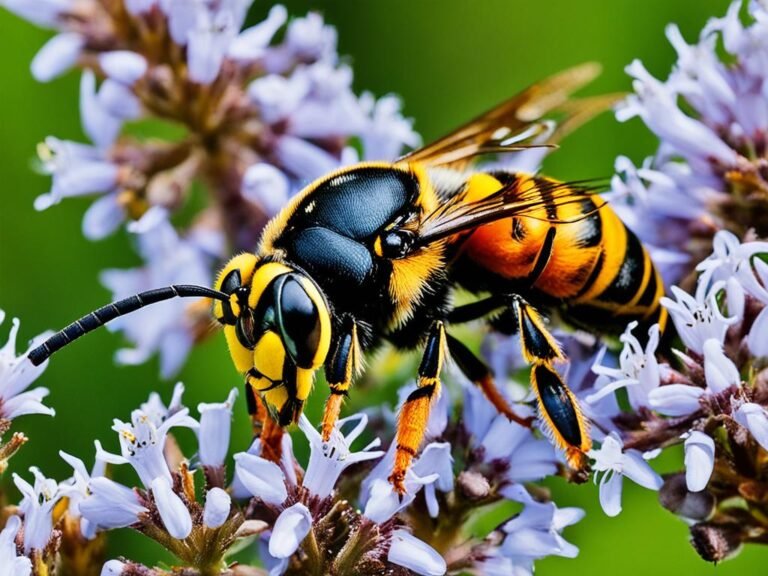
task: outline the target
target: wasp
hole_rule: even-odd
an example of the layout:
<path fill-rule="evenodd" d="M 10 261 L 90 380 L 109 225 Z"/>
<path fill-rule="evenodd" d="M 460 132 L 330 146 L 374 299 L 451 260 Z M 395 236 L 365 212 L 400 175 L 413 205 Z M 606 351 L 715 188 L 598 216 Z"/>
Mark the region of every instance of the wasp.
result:
<path fill-rule="evenodd" d="M 422 349 L 417 385 L 399 411 L 396 438 L 396 458 L 389 481 L 402 494 L 406 473 L 422 441 L 431 408 L 441 389 L 440 369 L 448 356 L 503 414 L 527 427 L 532 422 L 517 415 L 497 388 L 488 366 L 450 332 L 453 325 L 483 319 L 491 329 L 518 334 L 524 358 L 531 364 L 530 380 L 542 422 L 573 468 L 584 469 L 590 444 L 588 426 L 576 399 L 553 366 L 565 356 L 549 330 L 545 315 L 556 313 L 568 323 L 595 331 L 609 324 L 624 325 L 633 320 L 665 322 L 659 302 L 664 285 L 644 246 L 590 186 L 556 181 L 539 175 L 474 167 L 479 157 L 537 146 L 543 136 L 550 147 L 580 123 L 614 103 L 615 95 L 575 99 L 570 94 L 594 78 L 599 67 L 586 63 L 534 85 L 444 137 L 391 163 L 362 163 L 340 169 L 308 185 L 266 226 L 256 252 L 235 255 L 221 271 L 213 289 L 195 286 L 168 286 L 110 304 L 76 321 L 29 354 L 37 365 L 62 346 L 116 317 L 171 297 L 207 297 L 213 299 L 213 314 L 222 327 L 236 369 L 244 375 L 249 410 L 268 436 L 297 421 L 312 390 L 315 372 L 323 367 L 330 392 L 323 411 L 322 434 L 327 442 L 361 365 L 362 354 L 388 340 L 398 349 Z M 478 296 L 473 302 L 452 307 L 452 295 L 458 287 Z M 556 113 L 562 117 L 556 125 L 546 118 Z"/>

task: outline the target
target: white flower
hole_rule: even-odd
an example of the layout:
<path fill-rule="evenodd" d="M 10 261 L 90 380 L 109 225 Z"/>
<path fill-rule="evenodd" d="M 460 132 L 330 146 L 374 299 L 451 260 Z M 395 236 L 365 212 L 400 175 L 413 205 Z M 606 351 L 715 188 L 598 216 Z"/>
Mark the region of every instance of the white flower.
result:
<path fill-rule="evenodd" d="M 752 260 L 757 254 L 768 253 L 768 242 L 753 242 L 741 243 L 733 233 L 722 229 L 715 236 L 713 240 L 713 253 L 695 268 L 701 273 L 698 280 L 698 287 L 705 289 L 716 282 L 734 282 L 741 287 L 748 293 L 764 302 L 768 303 L 768 292 L 764 282 L 760 282 L 760 265 L 765 263 L 761 260 L 754 261 L 758 275 L 752 270 Z M 731 297 L 732 284 L 727 284 L 726 293 Z M 731 309 L 729 297 L 729 313 L 735 315 Z"/>
<path fill-rule="evenodd" d="M 24 515 L 24 548 L 25 554 L 29 554 L 32 550 L 43 550 L 51 538 L 53 527 L 52 515 L 54 507 L 64 495 L 55 481 L 47 478 L 35 467 L 29 468 L 35 478 L 34 487 L 17 474 L 13 475 L 14 483 L 22 494 L 23 498 L 19 506 Z"/>
<path fill-rule="evenodd" d="M 43 165 L 43 170 L 54 177 L 50 193 L 38 197 L 35 201 L 35 209 L 43 210 L 59 202 L 64 198 L 109 191 L 117 185 L 119 168 L 109 161 L 101 150 L 93 146 L 48 137 L 38 149 Z"/>
<path fill-rule="evenodd" d="M 0 535 L 0 576 L 30 576 L 32 569 L 32 565 L 30 559 L 24 556 L 17 556 L 17 552 L 15 539 L 21 527 L 21 519 L 15 515 L 9 517 Z"/>
<path fill-rule="evenodd" d="M 311 529 L 312 521 L 311 513 L 303 503 L 297 503 L 283 510 L 276 520 L 269 542 L 269 552 L 272 557 L 281 559 L 288 558 L 294 554 Z"/>
<path fill-rule="evenodd" d="M 694 492 L 698 492 L 705 489 L 714 470 L 715 454 L 715 445 L 712 438 L 700 431 L 693 431 L 688 434 L 684 444 L 685 452 L 686 483 L 689 491 Z"/>
<path fill-rule="evenodd" d="M 150 487 L 155 501 L 158 512 L 165 528 L 172 537 L 178 539 L 184 539 L 191 533 L 192 527 L 192 520 L 189 511 L 184 503 L 181 499 L 173 490 L 171 482 L 165 476 L 159 476 L 153 479 Z"/>
<path fill-rule="evenodd" d="M 203 512 L 203 524 L 207 527 L 213 529 L 217 528 L 224 524 L 229 516 L 231 508 L 231 499 L 228 493 L 220 488 L 214 487 L 207 492 L 205 499 L 205 504 Z"/>
<path fill-rule="evenodd" d="M 139 409 L 145 414 L 157 428 L 172 415 L 183 409 L 182 399 L 185 389 L 183 382 L 178 382 L 174 387 L 170 403 L 166 406 L 157 392 L 151 392 L 147 401 L 141 404 Z"/>
<path fill-rule="evenodd" d="M 378 458 L 382 456 L 384 452 L 371 449 L 379 446 L 380 442 L 378 438 L 371 442 L 358 452 L 350 452 L 350 445 L 363 433 L 368 421 L 368 415 L 361 413 L 338 420 L 327 443 L 323 441 L 320 434 L 303 414 L 298 425 L 307 438 L 310 444 L 310 457 L 302 486 L 321 499 L 330 495 L 338 479 L 345 469 L 356 463 Z M 345 435 L 340 431 L 346 423 L 356 423 L 350 432 Z"/>
<path fill-rule="evenodd" d="M 100 53 L 98 57 L 99 65 L 108 78 L 119 82 L 127 86 L 131 86 L 146 73 L 148 66 L 146 58 L 138 53 L 126 50 L 117 50 L 113 51 L 105 52 Z"/>
<path fill-rule="evenodd" d="M 758 404 L 749 402 L 738 403 L 732 400 L 734 409 L 733 418 L 750 432 L 756 442 L 766 450 L 768 450 L 768 411 L 762 406 Z"/>
<path fill-rule="evenodd" d="M 261 58 L 266 52 L 270 42 L 275 34 L 283 25 L 287 19 L 287 11 L 283 5 L 276 5 L 271 8 L 266 20 L 239 33 L 237 37 L 233 39 L 228 48 L 227 55 L 233 59 L 253 60 Z"/>
<path fill-rule="evenodd" d="M 221 403 L 202 403 L 197 406 L 201 416 L 198 432 L 200 461 L 203 465 L 215 467 L 223 466 L 229 446 L 231 428 L 232 410 L 237 394 L 237 389 L 232 389 L 226 401 Z"/>
<path fill-rule="evenodd" d="M 649 406 L 660 413 L 670 416 L 681 416 L 693 413 L 700 408 L 702 399 L 709 395 L 716 395 L 726 390 L 732 386 L 739 386 L 741 381 L 738 370 L 731 360 L 725 356 L 720 341 L 714 338 L 710 338 L 703 343 L 702 350 L 704 357 L 704 368 L 706 383 L 706 389 L 684 384 L 673 384 L 662 386 L 652 391 L 649 395 Z"/>
<path fill-rule="evenodd" d="M 624 346 L 619 356 L 619 368 L 613 368 L 601 365 L 605 352 L 604 348 L 593 363 L 592 369 L 596 374 L 612 379 L 611 383 L 603 386 L 593 394 L 586 396 L 586 404 L 594 405 L 620 388 L 626 388 L 631 406 L 635 409 L 649 405 L 649 394 L 660 385 L 660 368 L 655 355 L 659 340 L 659 325 L 654 325 L 648 330 L 649 339 L 644 349 L 639 340 L 631 333 L 638 324 L 635 320 L 629 324 L 620 339 Z"/>
<path fill-rule="evenodd" d="M 366 160 L 393 160 L 401 154 L 404 145 L 410 148 L 417 148 L 421 143 L 421 138 L 413 129 L 413 121 L 402 116 L 401 111 L 402 104 L 399 98 L 393 95 L 386 95 L 377 100 L 371 93 L 365 92 L 359 97 L 359 104 L 362 111 L 368 118 L 366 125 L 362 130 L 361 139 Z"/>
<path fill-rule="evenodd" d="M 593 468 L 595 472 L 594 478 L 595 483 L 599 483 L 599 495 L 602 508 L 608 516 L 617 516 L 621 511 L 621 504 L 622 482 L 624 476 L 644 487 L 653 490 L 659 490 L 663 482 L 661 478 L 648 464 L 637 450 L 631 450 L 623 451 L 623 443 L 617 434 L 613 433 L 605 438 L 600 448 L 590 450 L 588 454 L 594 461 Z"/>
<path fill-rule="evenodd" d="M 213 257 L 195 236 L 180 237 L 168 221 L 163 220 L 138 237 L 139 249 L 146 262 L 144 267 L 126 270 L 108 269 L 101 272 L 101 282 L 112 291 L 114 301 L 149 289 L 176 284 L 195 284 L 205 286 L 211 285 L 210 265 Z M 160 354 L 161 374 L 167 378 L 179 370 L 193 344 L 192 327 L 187 319 L 185 312 L 189 303 L 177 298 L 120 317 L 106 325 L 110 331 L 122 331 L 136 347 L 119 350 L 116 355 L 117 362 L 124 364 L 141 364 L 156 352 Z"/>
<path fill-rule="evenodd" d="M 139 522 L 139 515 L 149 513 L 147 508 L 142 505 L 135 491 L 104 477 L 91 478 L 88 484 L 89 493 L 79 506 L 80 514 L 97 528 L 108 529 L 126 527 Z"/>
<path fill-rule="evenodd" d="M 90 494 L 89 484 L 93 479 L 104 476 L 107 463 L 97 458 L 90 474 L 88 472 L 83 461 L 60 450 L 59 455 L 73 468 L 74 474 L 71 480 L 61 483 L 60 488 L 62 492 L 69 500 L 68 512 L 72 518 L 80 518 L 80 530 L 84 538 L 91 540 L 95 537 L 97 526 L 81 515 L 80 505 Z"/>
<path fill-rule="evenodd" d="M 39 335 L 32 340 L 28 349 L 20 356 L 16 356 L 16 341 L 20 324 L 18 319 L 14 317 L 7 341 L 0 351 L 0 418 L 11 420 L 23 415 L 32 414 L 38 414 L 55 415 L 55 410 L 42 404 L 42 400 L 50 393 L 47 388 L 40 387 L 32 390 L 26 390 L 42 373 L 47 366 L 47 360 L 38 366 L 33 366 L 26 354 L 34 348 L 43 342 L 51 334 L 47 333 Z M 5 312 L 0 309 L 0 325 L 5 320 Z"/>
<path fill-rule="evenodd" d="M 452 491 L 454 480 L 452 466 L 451 445 L 446 442 L 441 443 L 433 442 L 424 447 L 407 472 L 404 480 L 405 494 L 398 494 L 387 478 L 391 472 L 395 461 L 396 445 L 392 444 L 386 454 L 363 482 L 360 493 L 365 516 L 378 523 L 384 522 L 411 504 L 420 490 L 424 487 L 429 514 L 433 517 L 437 517 L 439 510 L 435 489 L 445 492 Z"/>
<path fill-rule="evenodd" d="M 297 18 L 291 21 L 286 32 L 286 44 L 289 50 L 297 57 L 303 60 L 335 61 L 337 36 L 336 31 L 333 27 L 325 25 L 322 15 L 313 12 L 302 18 Z"/>
<path fill-rule="evenodd" d="M 523 503 L 525 507 L 521 513 L 503 525 L 501 530 L 506 534 L 499 548 L 489 550 L 488 556 L 478 563 L 478 568 L 485 574 L 492 576 L 512 575 L 517 576 L 529 576 L 533 574 L 535 560 L 554 555 L 569 558 L 578 556 L 579 549 L 565 540 L 560 533 L 567 527 L 583 519 L 584 511 L 578 508 L 557 508 L 553 502 L 541 503 L 534 500 L 521 485 L 512 485 L 504 488 L 503 493 L 507 498 Z"/>
<path fill-rule="evenodd" d="M 80 87 L 80 115 L 84 131 L 99 149 L 104 149 L 112 145 L 115 141 L 122 128 L 122 119 L 114 115 L 104 107 L 97 94 L 95 74 L 89 69 L 82 72 Z"/>
<path fill-rule="evenodd" d="M 101 575 L 99 576 L 120 576 L 123 572 L 127 565 L 123 562 L 118 560 L 111 560 L 106 562 L 102 568 Z"/>
<path fill-rule="evenodd" d="M 624 105 L 616 114 L 620 122 L 639 115 L 646 125 L 665 142 L 689 160 L 715 158 L 727 165 L 735 164 L 738 155 L 709 127 L 684 113 L 678 106 L 674 92 L 649 74 L 640 61 L 635 60 L 626 68 L 626 72 L 634 78 L 633 85 L 635 93 L 629 96 Z"/>
<path fill-rule="evenodd" d="M 265 162 L 259 162 L 249 167 L 243 176 L 241 192 L 245 198 L 261 207 L 268 215 L 273 216 L 282 208 L 289 198 L 290 188 L 290 182 L 287 176 L 279 169 Z"/>
<path fill-rule="evenodd" d="M 253 496 L 257 497 L 269 504 L 278 505 L 283 503 L 287 497 L 287 492 L 285 484 L 285 475 L 278 465 L 259 456 L 247 453 L 239 453 L 234 455 L 235 463 L 235 478 L 233 485 L 239 484 Z M 235 495 L 240 495 L 239 489 Z"/>
<path fill-rule="evenodd" d="M 389 562 L 402 566 L 422 576 L 442 576 L 446 573 L 447 567 L 445 560 L 439 553 L 430 546 L 403 529 L 395 529 L 392 534 L 389 552 L 387 558 Z"/>
<path fill-rule="evenodd" d="M 125 423 L 115 418 L 112 429 L 118 433 L 121 447 L 121 456 L 104 451 L 99 443 L 97 443 L 97 457 L 111 464 L 130 464 L 135 470 L 146 488 L 151 488 L 155 479 L 164 478 L 170 485 L 173 480 L 164 455 L 165 440 L 169 430 L 174 427 L 198 428 L 198 423 L 188 415 L 188 409 L 183 409 L 168 418 L 160 426 L 156 426 L 148 415 L 140 410 L 134 410 L 131 415 L 131 423 Z"/>
<path fill-rule="evenodd" d="M 499 414 L 490 402 L 474 384 L 468 382 L 463 385 L 464 392 L 463 423 L 473 437 L 472 444 L 482 449 L 482 460 L 489 463 L 496 461 L 506 463 L 504 478 L 510 482 L 528 482 L 538 480 L 557 472 L 557 457 L 553 446 L 545 439 L 536 438 L 531 430 L 509 420 L 505 415 Z M 514 409 L 523 418 L 533 415 L 533 409 L 523 405 L 516 405 Z"/>
<path fill-rule="evenodd" d="M 57 35 L 50 39 L 37 53 L 31 62 L 31 71 L 34 78 L 40 82 L 48 82 L 63 74 L 75 65 L 87 40 L 80 33 L 66 32 Z"/>
<path fill-rule="evenodd" d="M 677 300 L 665 297 L 661 298 L 661 304 L 668 310 L 680 337 L 689 349 L 699 354 L 703 354 L 703 343 L 712 337 L 722 344 L 729 326 L 738 321 L 735 317 L 727 318 L 722 314 L 717 301 L 717 295 L 724 286 L 723 282 L 716 282 L 706 290 L 698 290 L 695 298 L 676 286 L 672 286 L 671 290 Z"/>
<path fill-rule="evenodd" d="M 31 22 L 40 26 L 51 27 L 56 27 L 59 23 L 61 16 L 70 12 L 76 4 L 76 0 L 4 0 L 2 6 L 21 17 Z"/>

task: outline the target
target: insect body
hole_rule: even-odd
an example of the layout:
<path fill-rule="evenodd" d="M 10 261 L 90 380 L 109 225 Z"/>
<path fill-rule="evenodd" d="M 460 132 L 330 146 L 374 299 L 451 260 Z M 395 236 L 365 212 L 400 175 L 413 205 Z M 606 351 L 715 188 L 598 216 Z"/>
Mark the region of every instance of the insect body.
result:
<path fill-rule="evenodd" d="M 540 415 L 574 467 L 581 467 L 590 443 L 586 424 L 574 397 L 552 366 L 563 355 L 538 310 L 558 311 L 568 320 L 588 328 L 609 321 L 620 324 L 636 319 L 650 321 L 660 316 L 661 281 L 644 248 L 609 207 L 586 187 L 508 171 L 471 170 L 471 163 L 482 154 L 526 148 L 545 137 L 550 144 L 614 100 L 611 96 L 569 101 L 569 94 L 596 75 L 595 67 L 585 64 L 544 81 L 434 143 L 392 163 L 364 163 L 342 169 L 309 185 L 268 224 L 256 253 L 236 255 L 219 274 L 215 289 L 204 294 L 214 299 L 214 316 L 223 326 L 234 364 L 245 377 L 249 410 L 275 429 L 296 421 L 311 390 L 315 371 L 323 366 L 330 391 L 323 418 L 323 436 L 328 439 L 358 370 L 361 354 L 386 340 L 401 348 L 422 347 L 417 389 L 407 397 L 398 419 L 396 458 L 390 481 L 402 493 L 405 474 L 422 440 L 432 402 L 440 394 L 440 371 L 447 353 L 500 411 L 522 424 L 530 424 L 514 413 L 496 387 L 487 366 L 449 332 L 451 325 L 481 318 L 500 331 L 519 332 L 523 354 L 532 365 L 531 384 L 537 395 Z M 98 325 L 98 314 L 83 327 L 81 319 L 29 356 L 38 363 L 70 340 Z M 486 296 L 459 308 L 451 307 L 452 291 L 459 286 Z M 564 117 L 556 128 L 543 117 L 557 111 Z M 106 322 L 118 311 L 140 305 L 119 303 Z M 195 295 L 187 287 L 176 295 Z"/>

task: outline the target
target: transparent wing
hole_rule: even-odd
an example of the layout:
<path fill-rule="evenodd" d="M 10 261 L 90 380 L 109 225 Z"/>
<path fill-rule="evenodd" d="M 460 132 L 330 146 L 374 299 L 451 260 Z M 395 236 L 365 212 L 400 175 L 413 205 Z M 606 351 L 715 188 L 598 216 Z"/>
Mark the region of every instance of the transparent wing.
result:
<path fill-rule="evenodd" d="M 557 74 L 531 86 L 505 102 L 472 120 L 451 133 L 424 147 L 402 157 L 400 161 L 417 162 L 430 166 L 440 166 L 462 169 L 480 155 L 515 151 L 533 147 L 554 146 L 567 134 L 597 114 L 607 109 L 624 95 L 613 94 L 577 99 L 569 99 L 571 94 L 590 82 L 600 73 L 601 67 L 596 63 L 585 63 Z M 548 131 L 553 131 L 543 144 L 539 141 Z M 553 129 L 554 116 L 557 121 Z"/>

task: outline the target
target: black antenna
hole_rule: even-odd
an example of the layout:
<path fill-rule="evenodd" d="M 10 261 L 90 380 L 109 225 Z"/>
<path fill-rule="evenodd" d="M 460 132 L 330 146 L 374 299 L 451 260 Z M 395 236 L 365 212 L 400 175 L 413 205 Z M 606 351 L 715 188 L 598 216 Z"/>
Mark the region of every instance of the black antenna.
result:
<path fill-rule="evenodd" d="M 222 292 L 204 287 L 193 285 L 172 285 L 165 287 L 146 291 L 113 303 L 108 304 L 92 312 L 70 324 L 47 340 L 29 353 L 28 357 L 34 366 L 38 366 L 60 349 L 83 335 L 96 329 L 116 318 L 133 312 L 143 307 L 176 297 L 206 297 L 224 301 L 229 301 L 229 296 Z"/>

